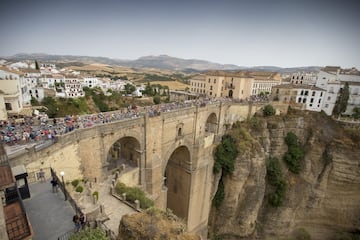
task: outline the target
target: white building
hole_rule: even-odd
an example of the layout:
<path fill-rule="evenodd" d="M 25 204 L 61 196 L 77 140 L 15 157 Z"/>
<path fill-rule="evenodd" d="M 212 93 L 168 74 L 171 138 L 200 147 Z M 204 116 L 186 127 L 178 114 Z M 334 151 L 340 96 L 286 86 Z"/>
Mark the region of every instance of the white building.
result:
<path fill-rule="evenodd" d="M 86 95 L 85 94 L 82 87 L 83 86 L 82 79 L 70 76 L 66 76 L 65 81 L 65 93 L 66 97 L 74 98 L 78 97 L 82 97 Z"/>
<path fill-rule="evenodd" d="M 0 106 L 1 110 L 0 111 L 1 112 L 7 111 L 7 115 L 12 114 L 16 115 L 20 113 L 23 108 L 22 92 L 21 85 L 21 78 L 23 77 L 23 73 L 15 70 L 4 67 L 0 67 L 0 88 L 3 100 L 2 100 L 4 104 Z"/>
<path fill-rule="evenodd" d="M 296 103 L 301 103 L 305 104 L 305 108 L 306 110 L 319 112 L 321 111 L 325 96 L 325 90 L 314 86 L 306 85 L 295 85 L 296 90 L 297 88 Z"/>
<path fill-rule="evenodd" d="M 29 94 L 31 98 L 34 98 L 40 102 L 44 99 L 44 88 L 42 87 L 37 87 L 33 88 L 29 90 Z"/>
<path fill-rule="evenodd" d="M 290 83 L 295 84 L 296 84 L 315 85 L 318 75 L 316 72 L 295 72 L 297 73 L 292 73 L 290 77 Z"/>
<path fill-rule="evenodd" d="M 98 87 L 99 85 L 99 80 L 95 77 L 83 77 L 83 87 L 94 88 L 94 87 Z"/>
<path fill-rule="evenodd" d="M 339 67 L 335 66 L 327 66 L 319 71 L 316 86 L 323 89 L 327 90 L 323 105 L 323 109 L 327 115 L 332 115 L 335 104 L 340 92 L 343 88 L 346 81 L 349 85 L 349 96 L 348 105 L 344 115 L 351 115 L 355 107 L 360 107 L 360 72 L 355 68 L 347 69 L 343 69 Z"/>

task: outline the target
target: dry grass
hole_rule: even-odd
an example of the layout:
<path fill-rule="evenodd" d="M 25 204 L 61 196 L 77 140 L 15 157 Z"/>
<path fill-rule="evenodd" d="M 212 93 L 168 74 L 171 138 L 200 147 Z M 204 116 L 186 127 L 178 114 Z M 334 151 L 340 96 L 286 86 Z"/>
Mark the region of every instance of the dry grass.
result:
<path fill-rule="evenodd" d="M 159 84 L 163 86 L 167 86 L 171 89 L 169 90 L 185 90 L 185 89 L 190 87 L 191 86 L 177 81 L 152 81 L 151 84 Z"/>

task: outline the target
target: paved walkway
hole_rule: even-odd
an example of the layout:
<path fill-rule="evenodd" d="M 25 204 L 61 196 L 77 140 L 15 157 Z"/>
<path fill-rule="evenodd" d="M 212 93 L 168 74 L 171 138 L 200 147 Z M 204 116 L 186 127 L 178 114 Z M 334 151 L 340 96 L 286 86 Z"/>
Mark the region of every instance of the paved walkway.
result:
<path fill-rule="evenodd" d="M 105 212 L 109 219 L 110 220 L 104 221 L 104 225 L 111 230 L 117 235 L 118 233 L 118 229 L 122 216 L 127 214 L 131 214 L 136 212 L 135 210 L 114 197 L 110 194 L 110 190 L 111 182 L 112 178 L 110 176 L 107 180 L 102 183 L 99 183 L 99 203 L 104 206 L 104 208 Z"/>
<path fill-rule="evenodd" d="M 72 218 L 75 214 L 75 212 L 68 201 L 64 201 L 64 194 L 60 190 L 56 193 L 52 193 L 52 188 L 49 180 L 43 184 L 39 182 L 30 184 L 30 188 L 31 198 L 24 200 L 25 208 L 30 220 L 34 233 L 33 240 L 57 240 L 58 237 L 74 228 Z"/>

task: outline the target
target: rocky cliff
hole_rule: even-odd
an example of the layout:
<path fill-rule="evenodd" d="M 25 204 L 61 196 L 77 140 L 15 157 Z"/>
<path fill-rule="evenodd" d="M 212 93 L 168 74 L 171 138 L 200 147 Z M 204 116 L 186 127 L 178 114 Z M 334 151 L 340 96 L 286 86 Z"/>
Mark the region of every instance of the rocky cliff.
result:
<path fill-rule="evenodd" d="M 121 220 L 119 227 L 119 231 L 118 235 L 117 240 L 161 240 L 165 239 L 184 240 L 200 240 L 200 237 L 194 234 L 186 233 L 185 230 L 185 224 L 182 222 L 174 215 L 170 212 L 164 212 L 158 209 L 151 208 L 147 210 L 147 211 L 130 215 L 125 215 Z"/>
<path fill-rule="evenodd" d="M 266 118 L 258 117 L 234 127 L 230 134 L 237 138 L 239 153 L 235 162 L 235 169 L 233 173 L 223 178 L 225 197 L 220 207 L 212 209 L 209 220 L 209 238 L 218 239 L 285 239 L 293 238 L 300 239 L 305 236 L 312 239 L 339 239 L 339 233 L 360 232 L 360 143 L 359 138 L 352 137 L 338 124 L 331 119 L 319 113 L 308 113 L 292 111 L 287 115 Z M 285 199 L 282 205 L 278 207 L 272 207 L 268 202 L 268 194 L 271 188 L 266 180 L 266 160 L 269 156 L 279 158 L 281 167 L 287 187 Z M 305 152 L 305 156 L 301 163 L 301 170 L 299 174 L 290 173 L 282 158 L 288 147 L 284 142 L 284 138 L 289 131 L 296 134 Z M 219 174 L 214 178 L 219 180 Z M 214 187 L 214 193 L 218 190 Z"/>

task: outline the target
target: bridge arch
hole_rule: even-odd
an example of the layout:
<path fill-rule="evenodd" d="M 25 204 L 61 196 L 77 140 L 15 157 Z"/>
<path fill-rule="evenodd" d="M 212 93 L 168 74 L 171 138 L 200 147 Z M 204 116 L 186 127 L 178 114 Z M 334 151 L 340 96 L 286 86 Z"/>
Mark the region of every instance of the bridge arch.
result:
<path fill-rule="evenodd" d="M 217 131 L 218 122 L 217 117 L 215 113 L 211 113 L 208 117 L 206 121 L 205 128 L 205 133 L 216 133 Z"/>
<path fill-rule="evenodd" d="M 110 147 L 107 154 L 107 167 L 108 171 L 122 168 L 122 166 L 125 166 L 125 170 L 124 173 L 131 171 L 136 171 L 136 179 L 132 179 L 136 182 L 129 183 L 125 183 L 131 185 L 136 185 L 140 184 L 140 179 L 141 159 L 141 152 L 142 154 L 140 142 L 137 138 L 130 136 L 124 136 L 113 143 Z"/>
<path fill-rule="evenodd" d="M 176 148 L 172 153 L 167 162 L 164 173 L 164 186 L 167 191 L 166 203 L 166 207 L 172 210 L 175 215 L 183 219 L 187 219 L 188 215 L 190 198 L 191 170 L 190 172 L 191 162 L 191 158 L 189 148 L 183 145 Z"/>

